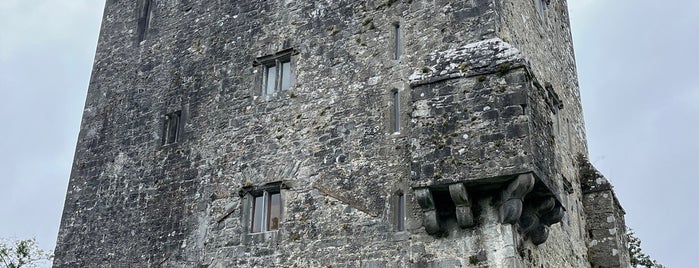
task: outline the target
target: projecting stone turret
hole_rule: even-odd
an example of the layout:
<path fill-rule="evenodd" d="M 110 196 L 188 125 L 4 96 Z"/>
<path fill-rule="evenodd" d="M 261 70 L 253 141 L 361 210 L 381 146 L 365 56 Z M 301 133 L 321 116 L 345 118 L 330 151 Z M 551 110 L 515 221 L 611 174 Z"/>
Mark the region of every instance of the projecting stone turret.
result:
<path fill-rule="evenodd" d="M 523 0 L 413 1 L 174 1 L 140 0 L 107 2 L 56 251 L 55 267 L 484 267 L 596 267 L 613 258 L 619 267 L 628 260 L 607 251 L 609 244 L 617 251 L 624 250 L 621 236 L 598 237 L 605 227 L 594 212 L 598 205 L 613 207 L 615 229 L 623 227 L 623 209 L 591 189 L 574 156 L 588 154 L 565 1 Z"/>
<path fill-rule="evenodd" d="M 500 222 L 514 224 L 519 222 L 524 208 L 525 216 L 520 224 L 525 234 L 537 237 L 535 244 L 542 244 L 547 238 L 547 226 L 558 222 L 564 214 L 558 195 L 558 186 L 552 181 L 556 175 L 553 130 L 552 125 L 535 123 L 550 121 L 551 113 L 557 113 L 562 104 L 553 90 L 543 88 L 533 75 L 520 51 L 500 39 L 496 38 L 473 43 L 462 47 L 433 54 L 424 68 L 415 72 L 410 78 L 412 100 L 413 105 L 411 131 L 411 169 L 412 187 L 416 192 L 425 213 L 426 230 L 430 233 L 435 233 L 444 229 L 436 214 L 448 214 L 443 211 L 435 212 L 443 207 L 451 209 L 450 205 L 440 204 L 435 208 L 433 195 L 450 195 L 456 207 L 456 216 L 461 227 L 471 227 L 474 223 L 468 196 L 468 187 L 480 192 L 482 188 L 501 188 Z"/>

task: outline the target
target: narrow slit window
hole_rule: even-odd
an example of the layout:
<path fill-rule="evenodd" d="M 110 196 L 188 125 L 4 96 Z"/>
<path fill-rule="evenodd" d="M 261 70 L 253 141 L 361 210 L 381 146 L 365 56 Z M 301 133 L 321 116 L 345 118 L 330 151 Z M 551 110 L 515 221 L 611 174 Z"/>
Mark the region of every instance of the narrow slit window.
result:
<path fill-rule="evenodd" d="M 143 0 L 143 4 L 139 18 L 138 23 L 138 30 L 137 28 L 138 40 L 139 42 L 144 40 L 146 36 L 146 33 L 149 27 L 150 21 L 151 9 L 153 5 L 152 0 Z"/>
<path fill-rule="evenodd" d="M 170 113 L 165 116 L 165 119 L 163 131 L 163 145 L 175 143 L 178 142 L 181 117 L 181 110 L 176 112 Z"/>
<path fill-rule="evenodd" d="M 394 31 L 393 58 L 395 60 L 400 60 L 400 58 L 402 54 L 402 45 L 401 47 L 402 39 L 400 27 L 400 24 L 396 23 L 395 25 L 394 23 Z"/>
<path fill-rule="evenodd" d="M 398 193 L 396 203 L 396 230 L 399 231 L 404 231 L 405 229 L 405 197 L 403 193 L 401 192 L 402 193 Z"/>
<path fill-rule="evenodd" d="M 280 62 L 281 72 L 280 70 L 281 78 L 281 86 L 280 90 L 284 91 L 289 89 L 291 85 L 291 78 L 292 80 L 291 71 L 291 62 L 287 60 L 288 61 L 282 61 Z"/>
<path fill-rule="evenodd" d="M 392 92 L 392 107 L 393 131 L 396 132 L 400 132 L 400 98 L 399 94 L 397 90 L 396 90 Z"/>

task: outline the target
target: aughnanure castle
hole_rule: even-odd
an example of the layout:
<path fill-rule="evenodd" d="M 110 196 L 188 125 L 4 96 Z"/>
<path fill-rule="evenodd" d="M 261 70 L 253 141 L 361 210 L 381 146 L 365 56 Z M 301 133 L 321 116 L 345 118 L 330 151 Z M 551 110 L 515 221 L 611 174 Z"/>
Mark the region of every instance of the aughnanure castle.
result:
<path fill-rule="evenodd" d="M 606 179 L 589 163 L 566 0 L 136 0 L 107 0 L 55 254 L 54 267 L 604 267 L 629 267 L 624 235 L 624 213 Z"/>

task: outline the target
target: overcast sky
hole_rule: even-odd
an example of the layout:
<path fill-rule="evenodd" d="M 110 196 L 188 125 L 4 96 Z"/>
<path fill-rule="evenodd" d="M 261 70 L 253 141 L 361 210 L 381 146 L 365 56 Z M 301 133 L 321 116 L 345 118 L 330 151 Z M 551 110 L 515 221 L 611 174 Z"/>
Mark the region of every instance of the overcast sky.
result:
<path fill-rule="evenodd" d="M 591 160 L 614 184 L 619 199 L 626 210 L 627 225 L 634 228 L 647 253 L 669 267 L 692 267 L 699 251 L 696 245 L 699 233 L 693 223 L 698 221 L 699 183 L 695 167 L 699 150 L 699 88 L 697 66 L 699 59 L 699 0 L 660 1 L 654 0 L 570 0 L 569 4 Z M 54 249 L 58 229 L 99 29 L 104 0 L 0 0 L 0 237 L 23 238 L 36 237 L 43 248 Z"/>

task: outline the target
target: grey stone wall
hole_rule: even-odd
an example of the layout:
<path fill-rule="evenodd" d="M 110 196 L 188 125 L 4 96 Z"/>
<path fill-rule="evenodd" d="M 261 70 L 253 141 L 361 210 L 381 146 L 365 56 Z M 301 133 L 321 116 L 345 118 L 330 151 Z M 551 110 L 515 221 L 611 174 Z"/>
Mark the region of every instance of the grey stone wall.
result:
<path fill-rule="evenodd" d="M 570 154 L 586 151 L 565 1 L 552 1 L 546 14 L 536 17 L 531 1 L 444 0 L 382 1 L 151 1 L 149 12 L 144 12 L 145 1 L 107 1 L 102 27 L 56 249 L 55 267 L 455 267 L 588 267 L 579 181 Z M 450 185 L 468 185 L 460 194 L 467 196 L 474 225 L 447 228 L 440 234 L 429 234 L 425 228 L 425 210 L 415 191 Z M 280 230 L 250 234 L 251 197 L 248 191 L 279 182 L 283 203 Z M 284 51 L 290 52 L 295 81 L 290 90 L 263 95 L 263 67 L 255 59 Z M 503 203 L 520 202 L 519 211 L 528 219 L 543 220 L 549 211 L 567 211 L 557 222 L 534 224 L 548 235 L 545 243 L 536 245 L 515 214 L 514 223 L 503 223 Z M 177 142 L 163 145 L 165 114 L 180 111 L 182 118 Z M 515 199 L 506 194 L 516 177 L 533 173 L 537 183 Z M 396 230 L 396 198 L 400 193 L 406 196 L 405 230 Z M 393 131 L 393 93 L 398 92 L 400 131 Z M 400 25 L 402 55 L 394 59 L 395 25 Z M 439 199 L 438 206 L 457 200 L 463 204 L 464 199 Z M 552 200 L 553 208 L 541 208 L 543 200 Z"/>
<path fill-rule="evenodd" d="M 590 260 L 592 267 L 629 267 L 630 259 L 629 252 L 627 246 L 626 227 L 624 217 L 625 213 L 618 200 L 609 181 L 594 168 L 585 157 L 579 155 L 578 159 L 580 171 L 581 183 L 584 198 L 583 201 L 587 223 L 586 229 L 588 236 L 588 248 Z"/>

